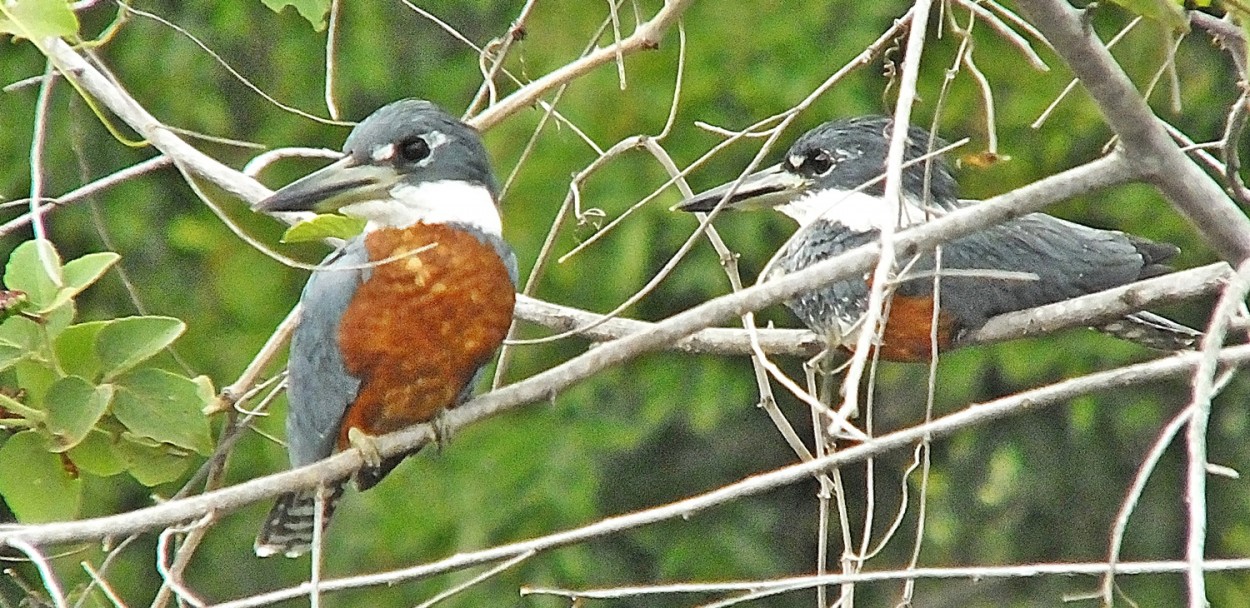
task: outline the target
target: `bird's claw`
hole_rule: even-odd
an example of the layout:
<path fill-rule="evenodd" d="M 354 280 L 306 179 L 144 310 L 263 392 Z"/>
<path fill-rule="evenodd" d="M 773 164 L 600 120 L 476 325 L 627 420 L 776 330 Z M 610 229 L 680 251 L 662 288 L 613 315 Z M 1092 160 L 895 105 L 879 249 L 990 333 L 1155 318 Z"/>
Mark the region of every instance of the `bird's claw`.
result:
<path fill-rule="evenodd" d="M 440 452 L 450 440 L 452 431 L 446 417 L 446 410 L 440 410 L 430 421 L 431 426 L 434 434 L 434 440 Z"/>
<path fill-rule="evenodd" d="M 348 440 L 351 446 L 359 451 L 366 466 L 376 469 L 380 467 L 382 463 L 382 458 L 377 441 L 377 438 L 368 434 L 356 427 L 352 427 L 348 432 Z"/>

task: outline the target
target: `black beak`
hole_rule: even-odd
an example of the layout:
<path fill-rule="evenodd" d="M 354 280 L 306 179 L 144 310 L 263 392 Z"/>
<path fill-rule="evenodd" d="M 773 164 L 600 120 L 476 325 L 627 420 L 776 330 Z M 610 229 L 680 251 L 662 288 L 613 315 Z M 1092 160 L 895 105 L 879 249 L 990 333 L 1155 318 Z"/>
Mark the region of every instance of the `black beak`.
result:
<path fill-rule="evenodd" d="M 399 180 L 399 176 L 394 169 L 388 166 L 361 164 L 353 156 L 347 156 L 340 160 L 281 188 L 268 198 L 256 205 L 255 210 L 265 212 L 314 211 L 324 213 L 332 212 L 348 204 L 387 197 L 390 188 Z"/>
<path fill-rule="evenodd" d="M 790 202 L 807 191 L 811 185 L 810 180 L 783 169 L 781 165 L 774 165 L 749 175 L 735 188 L 733 183 L 723 185 L 701 193 L 677 205 L 675 209 L 690 212 L 710 212 L 728 195 L 724 208 L 729 209 L 749 210 L 774 207 Z"/>

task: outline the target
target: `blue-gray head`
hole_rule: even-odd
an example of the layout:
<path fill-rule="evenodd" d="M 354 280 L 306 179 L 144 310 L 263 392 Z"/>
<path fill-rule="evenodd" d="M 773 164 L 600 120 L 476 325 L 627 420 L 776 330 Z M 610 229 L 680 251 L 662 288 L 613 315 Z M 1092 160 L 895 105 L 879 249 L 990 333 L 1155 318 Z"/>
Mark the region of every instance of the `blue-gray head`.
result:
<path fill-rule="evenodd" d="M 859 231 L 879 229 L 884 222 L 892 222 L 898 227 L 916 223 L 926 218 L 925 207 L 951 208 L 957 204 L 957 185 L 946 162 L 938 156 L 922 160 L 928 152 L 930 135 L 926 130 L 914 126 L 909 130 L 905 150 L 901 189 L 904 205 L 884 201 L 884 177 L 892 120 L 883 116 L 865 116 L 827 122 L 805 133 L 791 146 L 782 162 L 748 176 L 728 197 L 727 208 L 745 209 L 776 208 L 805 226 L 817 219 L 838 223 Z M 731 183 L 702 193 L 682 203 L 678 208 L 687 211 L 710 211 L 729 192 Z M 945 143 L 936 139 L 934 147 L 942 147 Z M 930 172 L 926 197 L 926 169 Z"/>
<path fill-rule="evenodd" d="M 469 223 L 496 235 L 501 231 L 497 203 L 498 188 L 491 168 L 489 156 L 478 133 L 472 128 L 428 101 L 405 98 L 380 108 L 355 127 L 345 142 L 343 159 L 284 187 L 256 206 L 257 210 L 269 212 L 294 211 L 340 212 L 369 220 L 371 227 L 387 226 L 402 227 L 418 222 L 432 223 L 455 222 Z"/>

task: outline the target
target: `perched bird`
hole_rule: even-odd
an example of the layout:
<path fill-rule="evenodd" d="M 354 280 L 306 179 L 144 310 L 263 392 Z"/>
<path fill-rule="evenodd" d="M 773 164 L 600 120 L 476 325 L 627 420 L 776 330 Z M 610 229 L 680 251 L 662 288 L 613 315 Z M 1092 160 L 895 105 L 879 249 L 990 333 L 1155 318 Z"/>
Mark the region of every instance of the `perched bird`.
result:
<path fill-rule="evenodd" d="M 1180 249 L 1116 231 L 1096 229 L 1035 212 L 943 244 L 939 260 L 932 252 L 899 263 L 903 268 L 894 284 L 885 330 L 875 346 L 886 360 L 919 361 L 931 358 L 935 267 L 940 280 L 937 327 L 938 347 L 943 350 L 958 344 L 962 336 L 996 315 L 1057 302 L 1166 273 L 1164 263 Z M 907 164 L 925 157 L 930 137 L 926 130 L 912 126 L 907 136 L 901 184 L 902 203 L 884 200 L 884 173 L 892 121 L 884 116 L 868 116 L 827 122 L 799 137 L 779 164 L 750 175 L 729 196 L 725 208 L 749 209 L 774 207 L 798 222 L 801 227 L 778 254 L 766 279 L 793 272 L 879 238 L 883 226 L 909 227 L 976 201 L 960 201 L 951 168 L 940 157 Z M 867 275 L 837 282 L 800 294 L 786 304 L 812 331 L 827 337 L 832 345 L 854 346 L 866 308 L 870 286 Z M 1176 350 L 1193 347 L 1201 333 L 1149 312 L 1137 312 L 1098 328 L 1155 349 Z M 684 201 L 679 210 L 711 211 L 730 190 L 729 183 Z"/>
<path fill-rule="evenodd" d="M 516 256 L 501 235 L 498 189 L 486 151 L 477 131 L 427 101 L 407 99 L 384 106 L 360 123 L 347 138 L 342 159 L 281 189 L 258 205 L 258 211 L 334 211 L 368 220 L 363 233 L 329 256 L 310 278 L 301 296 L 302 313 L 290 345 L 286 433 L 292 467 L 307 465 L 349 447 L 360 448 L 368 463 L 355 476 L 361 491 L 375 485 L 407 455 L 382 460 L 370 438 L 427 421 L 468 399 L 483 369 L 503 341 L 513 316 L 517 270 Z M 316 490 L 284 494 L 272 508 L 255 543 L 256 554 L 297 556 L 309 550 L 312 541 Z M 327 521 L 344 489 L 342 482 L 329 490 L 323 521 Z"/>

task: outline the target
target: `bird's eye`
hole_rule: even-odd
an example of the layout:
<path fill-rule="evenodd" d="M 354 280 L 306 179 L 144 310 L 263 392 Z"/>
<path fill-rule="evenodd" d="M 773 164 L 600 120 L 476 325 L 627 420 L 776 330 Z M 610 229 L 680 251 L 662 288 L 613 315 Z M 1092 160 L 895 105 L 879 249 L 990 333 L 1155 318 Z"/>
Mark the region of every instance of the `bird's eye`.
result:
<path fill-rule="evenodd" d="M 825 150 L 816 150 L 809 154 L 803 159 L 802 168 L 809 174 L 818 176 L 827 174 L 834 167 L 834 162 L 831 156 Z"/>
<path fill-rule="evenodd" d="M 430 155 L 431 149 L 427 141 L 419 136 L 401 141 L 397 145 L 400 160 L 406 163 L 415 163 L 425 159 Z"/>

